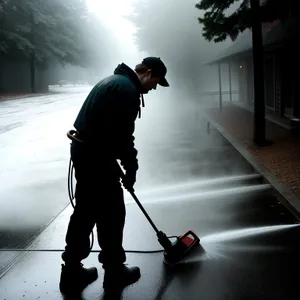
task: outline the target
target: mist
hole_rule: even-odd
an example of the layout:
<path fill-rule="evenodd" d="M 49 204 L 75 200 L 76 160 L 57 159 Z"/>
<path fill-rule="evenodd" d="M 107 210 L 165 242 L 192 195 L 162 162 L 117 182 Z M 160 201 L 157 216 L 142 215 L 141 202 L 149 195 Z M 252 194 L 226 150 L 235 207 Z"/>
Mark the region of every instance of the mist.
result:
<path fill-rule="evenodd" d="M 218 72 L 216 66 L 204 65 L 233 43 L 230 39 L 220 43 L 207 42 L 202 35 L 202 27 L 197 20 L 204 12 L 195 8 L 196 1 L 172 1 L 168 0 L 163 2 L 157 0 L 151 1 L 147 0 L 139 1 L 133 0 L 120 3 L 118 1 L 110 5 L 90 0 L 87 2 L 88 14 L 92 21 L 82 34 L 93 37 L 87 45 L 86 53 L 88 63 L 79 66 L 71 65 L 54 65 L 50 70 L 52 84 L 62 81 L 77 82 L 86 82 L 94 84 L 103 77 L 112 73 L 115 67 L 122 62 L 126 63 L 132 68 L 147 56 L 157 56 L 162 58 L 168 69 L 168 77 L 172 88 L 169 96 L 179 98 L 184 97 L 190 101 L 201 101 L 201 95 L 208 92 L 214 92 L 218 90 Z M 118 7 L 113 11 L 112 6 Z"/>
<path fill-rule="evenodd" d="M 93 253 L 98 251 L 99 245 L 111 245 L 117 252 L 123 215 L 117 211 L 123 201 L 122 195 L 113 191 L 119 180 L 109 169 L 108 181 L 105 172 L 111 158 L 108 152 L 120 154 L 127 162 L 131 161 L 127 145 L 133 141 L 137 151 L 138 167 L 134 189 L 136 195 L 159 229 L 164 231 L 168 237 L 181 234 L 190 229 L 200 238 L 201 252 L 177 269 L 162 267 L 161 256 L 140 253 L 160 249 L 155 234 L 130 193 L 122 186 L 126 211 L 126 225 L 124 229 L 124 249 L 129 252 L 128 261 L 142 267 L 143 279 L 136 287 L 125 289 L 124 299 L 168 299 L 198 299 L 200 293 L 209 300 L 231 295 L 233 299 L 255 299 L 259 292 L 263 295 L 261 282 L 267 282 L 266 290 L 271 292 L 270 284 L 275 268 L 286 266 L 285 282 L 293 282 L 292 268 L 298 268 L 299 246 L 294 244 L 299 226 L 284 224 L 295 222 L 274 193 L 274 189 L 236 149 L 238 139 L 231 142 L 225 137 L 227 130 L 220 129 L 217 118 L 209 123 L 207 116 L 223 116 L 219 108 L 221 76 L 223 102 L 227 101 L 229 88 L 234 92 L 244 89 L 239 97 L 251 92 L 251 84 L 245 84 L 251 77 L 242 72 L 252 63 L 242 65 L 237 59 L 231 70 L 230 85 L 228 62 L 220 66 L 210 63 L 234 43 L 229 39 L 217 44 L 204 39 L 198 19 L 204 12 L 195 8 L 196 0 L 0 0 L 0 179 L 0 290 L 3 299 L 19 299 L 27 296 L 31 299 L 53 299 L 59 297 L 58 284 L 62 255 L 66 245 L 68 223 L 74 207 L 81 200 L 78 216 L 83 215 L 69 237 L 78 237 L 75 247 L 80 252 L 78 245 L 88 245 L 86 240 L 80 238 L 94 230 Z M 134 132 L 125 136 L 125 130 L 106 130 L 117 126 L 132 129 L 133 123 L 125 124 L 134 115 L 130 105 L 124 109 L 124 102 L 113 111 L 110 105 L 95 105 L 103 90 L 97 89 L 89 110 L 79 123 L 88 125 L 74 127 L 78 114 L 94 85 L 106 77 L 112 75 L 119 64 L 124 63 L 133 69 L 147 56 L 159 56 L 168 68 L 166 78 L 171 86 L 166 88 L 159 85 L 143 96 L 145 104 L 134 122 Z M 68 131 L 75 129 L 89 142 L 78 147 L 85 151 L 73 149 L 76 154 L 71 157 Z M 86 299 L 103 299 L 100 281 L 83 291 Z M 98 256 L 90 255 L 84 266 L 98 266 L 99 280 L 103 278 Z M 82 276 L 78 273 L 76 255 L 70 257 L 71 273 Z M 103 122 L 97 122 L 104 114 L 97 114 L 100 107 L 109 107 L 108 118 Z M 107 242 L 97 243 L 97 237 L 101 235 L 99 226 L 105 226 Z M 229 124 L 233 119 L 250 126 L 247 121 L 233 114 L 228 117 Z M 79 170 L 74 165 L 74 174 L 69 172 L 73 157 L 78 157 Z M 116 151 L 110 148 L 119 137 L 124 144 Z M 273 281 L 274 285 L 285 293 L 290 288 Z M 108 98 L 119 105 L 119 97 L 112 99 L 111 94 Z M 76 179 L 84 178 L 82 185 L 76 185 Z M 93 230 L 91 225 L 93 220 L 100 220 Z M 71 280 L 72 286 L 81 285 L 75 280 Z M 237 8 L 238 0 L 228 10 Z M 253 288 L 253 294 L 248 294 L 248 287 Z M 120 270 L 114 262 L 112 270 Z M 89 132 L 91 123 L 97 127 Z M 97 149 L 90 152 L 90 144 Z M 269 161 L 276 160 L 270 154 Z M 286 252 L 288 260 L 282 260 Z M 124 112 L 125 117 L 117 119 Z M 292 234 L 280 240 L 287 233 Z M 266 299 L 275 298 L 269 294 Z M 238 93 L 233 93 L 233 101 Z"/>
<path fill-rule="evenodd" d="M 174 91 L 183 93 L 187 96 L 191 97 L 195 94 L 205 90 L 214 89 L 217 82 L 214 70 L 204 64 L 229 45 L 232 41 L 227 41 L 223 43 L 216 44 L 206 41 L 202 35 L 202 28 L 197 19 L 203 12 L 195 8 L 196 1 L 175 1 L 167 0 L 163 2 L 157 0 L 149 1 L 145 0 L 143 1 L 134 1 L 134 11 L 132 15 L 127 17 L 136 25 L 135 41 L 139 50 L 147 51 L 151 55 L 160 56 L 166 63 L 168 67 L 169 77 Z"/>
<path fill-rule="evenodd" d="M 28 68 L 30 57 L 23 58 L 27 68 L 27 73 L 20 72 L 16 77 L 17 84 L 11 85 L 11 76 L 16 73 L 11 67 L 6 74 L 2 87 L 4 91 L 10 91 L 11 86 L 27 92 L 33 85 L 28 79 L 34 79 L 34 87 L 35 91 L 43 91 L 42 81 L 51 90 L 61 93 L 66 86 L 84 85 L 85 89 L 80 95 L 80 99 L 74 101 L 79 108 L 89 90 L 104 77 L 112 74 L 117 65 L 123 62 L 132 68 L 147 56 L 160 56 L 168 68 L 167 77 L 170 84 L 169 88 L 158 88 L 145 96 L 146 107 L 142 109 L 142 117 L 136 121 L 136 143 L 141 164 L 140 180 L 138 184 L 149 187 L 160 180 L 167 181 L 195 178 L 201 174 L 201 178 L 228 175 L 241 174 L 244 166 L 240 167 L 240 160 L 236 164 L 226 159 L 216 167 L 214 160 L 223 158 L 223 153 L 211 153 L 214 148 L 222 147 L 214 134 L 208 135 L 206 131 L 206 120 L 202 116 L 203 104 L 211 104 L 210 99 L 202 95 L 206 93 L 218 91 L 218 76 L 216 68 L 205 64 L 233 43 L 229 40 L 217 44 L 206 41 L 202 35 L 202 28 L 197 19 L 203 12 L 195 8 L 195 1 L 170 1 L 147 0 L 139 1 L 133 0 L 108 2 L 68 0 L 68 3 L 74 3 L 74 9 L 64 21 L 57 9 L 62 7 L 54 7 L 49 1 L 47 9 L 52 9 L 54 21 L 47 18 L 45 7 L 36 6 L 35 0 L 31 0 L 23 6 L 24 11 L 33 6 L 44 14 L 43 25 L 54 38 L 61 37 L 56 30 L 62 30 L 61 43 L 57 43 L 48 51 L 49 44 L 47 39 L 42 38 L 40 29 L 36 29 L 35 33 L 40 39 L 36 39 L 35 68 Z M 150 149 L 156 152 L 154 165 L 149 164 Z M 65 93 L 75 93 L 75 89 L 66 89 Z M 2 71 L 11 66 L 7 60 Z M 27 82 L 22 85 L 18 84 L 26 77 Z M 64 26 L 68 26 L 73 30 L 71 34 Z M 226 66 L 222 70 L 226 79 Z M 224 81 L 222 86 L 226 88 L 228 81 Z M 32 76 L 25 76 L 29 72 Z M 57 25 L 53 27 L 52 21 Z"/>
<path fill-rule="evenodd" d="M 114 1 L 110 2 L 90 0 L 85 1 L 69 0 L 63 5 L 58 1 L 47 2 L 47 6 L 43 6 L 34 0 L 30 0 L 20 6 L 20 11 L 13 11 L 14 1 L 9 1 L 0 13 L 2 20 L 1 26 L 4 31 L 15 35 L 14 43 L 9 45 L 9 34 L 5 35 L 0 45 L 0 57 L 1 61 L 0 76 L 0 89 L 3 93 L 16 92 L 46 92 L 52 85 L 83 84 L 93 85 L 103 77 L 112 74 L 114 69 L 119 63 L 124 62 L 133 68 L 146 56 L 160 56 L 166 64 L 168 69 L 168 76 L 172 89 L 173 94 L 196 101 L 202 100 L 198 96 L 204 93 L 217 91 L 218 87 L 217 68 L 205 64 L 233 43 L 229 40 L 217 44 L 206 41 L 202 35 L 202 27 L 197 20 L 204 12 L 195 8 L 196 1 L 192 0 L 184 1 L 172 1 L 146 0 L 140 1 L 134 0 Z M 36 15 L 30 15 L 30 9 L 36 10 Z M 18 63 L 14 61 L 17 56 L 22 58 Z M 72 10 L 67 9 L 69 3 L 73 6 Z M 32 56 L 30 50 L 33 46 L 35 50 Z M 19 19 L 24 10 L 25 18 Z M 11 18 L 6 20 L 8 13 Z M 11 68 L 13 62 L 15 68 Z"/>

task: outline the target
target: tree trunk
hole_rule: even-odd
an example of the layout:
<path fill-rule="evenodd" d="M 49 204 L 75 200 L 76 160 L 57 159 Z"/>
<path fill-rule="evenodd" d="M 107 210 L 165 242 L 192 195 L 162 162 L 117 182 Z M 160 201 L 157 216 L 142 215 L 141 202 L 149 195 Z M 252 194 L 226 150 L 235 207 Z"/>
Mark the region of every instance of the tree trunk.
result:
<path fill-rule="evenodd" d="M 36 89 L 35 91 L 35 56 L 34 51 L 33 49 L 30 57 L 30 67 L 31 83 L 31 92 L 34 93 L 35 93 Z"/>
<path fill-rule="evenodd" d="M 35 93 L 35 44 L 34 22 L 34 17 L 32 11 L 30 15 L 31 27 L 31 34 L 30 38 L 31 42 L 33 48 L 31 49 L 30 58 L 30 69 L 31 87 L 31 92 L 34 93 Z"/>
<path fill-rule="evenodd" d="M 254 87 L 254 117 L 253 136 L 253 140 L 257 145 L 262 146 L 269 144 L 266 139 L 265 132 L 265 99 L 264 76 L 264 49 L 263 44 L 261 23 L 260 12 L 260 7 L 259 0 L 250 0 L 251 7 L 253 16 L 252 22 L 252 38 L 253 60 Z"/>

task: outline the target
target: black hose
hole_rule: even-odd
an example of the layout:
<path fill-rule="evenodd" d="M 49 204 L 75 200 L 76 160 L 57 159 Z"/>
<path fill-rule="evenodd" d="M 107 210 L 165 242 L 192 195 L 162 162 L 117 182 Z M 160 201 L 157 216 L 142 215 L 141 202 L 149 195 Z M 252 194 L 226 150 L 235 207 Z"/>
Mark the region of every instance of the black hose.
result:
<path fill-rule="evenodd" d="M 11 249 L 7 248 L 9 249 L 0 249 L 0 252 L 61 252 L 66 251 L 63 249 L 26 249 L 22 248 L 18 249 L 18 248 Z M 148 250 L 150 251 L 144 250 L 146 251 L 138 250 L 125 250 L 126 253 L 139 253 L 143 254 L 158 253 L 164 252 L 163 248 L 162 250 Z M 97 253 L 101 252 L 99 251 L 101 250 L 90 250 L 90 252 Z"/>
<path fill-rule="evenodd" d="M 75 206 L 74 202 L 73 202 L 75 198 L 73 190 L 73 179 L 74 167 L 71 158 L 70 159 L 69 165 L 68 178 L 68 190 L 70 202 L 74 210 Z M 91 252 L 93 247 L 94 241 L 94 235 L 92 230 L 91 235 L 91 239 L 90 252 Z"/>
<path fill-rule="evenodd" d="M 68 177 L 68 191 L 70 202 L 74 210 L 75 206 L 74 201 L 75 197 L 74 193 L 73 184 L 74 166 L 71 157 L 69 162 Z M 0 252 L 13 252 L 11 251 L 20 252 L 62 252 L 66 250 L 60 249 L 32 249 L 16 248 L 14 249 L 0 249 Z M 159 250 L 125 250 L 126 253 L 138 253 L 143 254 L 160 253 L 166 251 L 163 249 Z M 94 242 L 94 235 L 92 230 L 91 235 L 91 239 L 90 252 L 97 253 L 101 252 L 99 251 L 101 250 L 92 250 Z M 74 140 L 81 141 L 74 137 L 75 131 L 70 130 L 67 134 L 67 136 L 72 140 Z M 179 238 L 176 236 L 168 236 L 168 238 Z"/>
<path fill-rule="evenodd" d="M 70 157 L 68 176 L 68 190 L 70 201 L 71 204 L 74 209 L 75 207 L 74 202 L 73 202 L 75 198 L 73 190 L 73 180 L 74 166 Z M 162 249 L 160 250 L 144 250 L 146 251 L 138 250 L 125 250 L 126 253 L 156 253 L 163 252 L 166 250 Z M 92 231 L 91 233 L 91 239 L 90 252 L 99 252 L 101 251 L 93 250 L 92 250 L 94 242 L 94 235 Z M 55 249 L 44 250 L 46 251 L 51 251 L 55 252 L 59 251 L 63 251 L 65 250 Z M 177 236 L 168 236 L 168 238 L 177 238 Z M 15 251 L 21 251 L 16 249 Z M 30 250 L 24 250 L 27 251 L 32 251 Z M 36 250 L 39 251 L 43 251 L 41 250 Z"/>

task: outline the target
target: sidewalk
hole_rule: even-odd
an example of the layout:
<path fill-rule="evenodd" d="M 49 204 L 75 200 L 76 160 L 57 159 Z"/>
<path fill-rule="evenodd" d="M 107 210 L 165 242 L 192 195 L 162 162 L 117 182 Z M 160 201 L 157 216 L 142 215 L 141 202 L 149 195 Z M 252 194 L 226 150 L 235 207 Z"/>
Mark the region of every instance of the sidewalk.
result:
<path fill-rule="evenodd" d="M 156 224 L 168 235 L 181 234 L 191 229 L 198 234 L 201 240 L 201 246 L 183 262 L 173 267 L 166 268 L 162 261 L 163 257 L 162 253 L 127 253 L 127 261 L 130 266 L 136 265 L 140 267 L 142 276 L 138 282 L 128 287 L 117 297 L 111 297 L 103 292 L 102 285 L 104 273 L 97 259 L 97 253 L 93 252 L 84 262 L 85 267 L 97 266 L 99 278 L 84 290 L 82 296 L 74 298 L 63 297 L 58 289 L 60 274 L 61 254 L 65 245 L 64 240 L 69 218 L 72 212 L 72 207 L 68 206 L 43 232 L 28 248 L 34 252 L 26 252 L 0 280 L 0 289 L 1 299 L 11 300 L 32 299 L 57 300 L 67 299 L 86 300 L 176 300 L 198 300 L 200 295 L 205 299 L 223 300 L 229 295 L 231 300 L 246 299 L 268 299 L 281 300 L 278 295 L 285 295 L 287 300 L 297 293 L 298 285 L 297 276 L 293 276 L 300 264 L 298 252 L 300 248 L 298 236 L 300 227 L 288 213 L 267 191 L 249 186 L 232 192 L 214 188 L 212 193 L 201 193 L 202 189 L 192 190 L 176 190 L 177 194 L 171 198 L 167 190 L 162 201 L 156 198 L 163 195 L 161 191 L 153 192 L 147 201 L 143 201 L 143 205 Z M 126 204 L 127 215 L 124 236 L 124 248 L 137 251 L 149 251 L 161 249 L 154 232 L 136 204 Z M 94 250 L 99 251 L 95 230 Z"/>
<path fill-rule="evenodd" d="M 266 138 L 275 142 L 272 146 L 260 148 L 253 144 L 252 139 L 253 122 L 252 113 L 240 107 L 233 105 L 222 108 L 224 109 L 221 113 L 219 108 L 209 108 L 206 112 L 216 123 L 220 125 L 234 138 L 243 145 L 246 150 L 251 154 L 273 174 L 274 174 L 279 182 L 283 184 L 298 197 L 300 196 L 300 137 L 296 133 L 292 133 L 280 126 L 269 121 L 266 121 Z"/>
<path fill-rule="evenodd" d="M 224 300 L 230 296 L 231 300 L 248 299 L 270 299 L 274 300 L 291 299 L 298 294 L 298 278 L 292 274 L 300 269 L 300 240 L 298 239 L 300 228 L 297 221 L 287 209 L 281 205 L 272 193 L 272 186 L 263 184 L 249 165 L 220 133 L 213 131 L 209 134 L 205 131 L 205 120 L 201 119 L 201 124 L 197 127 L 198 120 L 186 123 L 183 132 L 174 126 L 160 139 L 155 131 L 155 144 L 144 158 L 145 168 L 152 168 L 149 173 L 155 177 L 147 189 L 137 188 L 137 195 L 157 227 L 168 235 L 180 235 L 191 229 L 201 238 L 201 247 L 183 262 L 171 268 L 166 268 L 162 261 L 163 257 L 162 253 L 133 253 L 132 251 L 145 251 L 162 250 L 155 233 L 135 203 L 126 202 L 126 223 L 124 233 L 124 247 L 127 251 L 127 261 L 130 266 L 137 265 L 141 268 L 142 276 L 138 282 L 126 288 L 120 296 L 112 298 L 103 292 L 102 285 L 104 273 L 97 259 L 97 253 L 93 252 L 83 263 L 86 267 L 97 266 L 99 278 L 84 290 L 82 296 L 72 299 L 83 300 L 122 300 L 193 300 L 204 299 Z M 52 300 L 60 300 L 64 299 L 59 290 L 61 254 L 65 246 L 65 235 L 72 209 L 70 205 L 56 217 L 28 247 L 20 244 L 17 248 L 2 247 L 0 253 L 11 255 L 18 253 L 19 257 L 0 277 L 0 291 L 1 299 L 11 300 L 35 299 Z M 94 250 L 99 251 L 95 230 Z M 51 188 L 51 197 L 63 195 L 53 193 Z M 168 174 L 172 175 L 172 182 L 167 180 Z M 39 196 L 43 202 L 48 198 Z M 22 253 L 20 247 L 27 247 Z M 39 212 L 34 211 L 30 218 Z M 164 167 L 159 168 L 157 162 Z M 25 192 L 22 197 L 26 198 Z"/>

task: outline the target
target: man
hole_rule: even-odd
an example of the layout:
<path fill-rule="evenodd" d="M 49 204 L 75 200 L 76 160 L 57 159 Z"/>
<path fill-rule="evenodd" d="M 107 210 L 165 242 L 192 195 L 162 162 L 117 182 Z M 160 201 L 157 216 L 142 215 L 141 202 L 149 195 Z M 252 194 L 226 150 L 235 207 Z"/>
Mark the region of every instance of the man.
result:
<path fill-rule="evenodd" d="M 137 151 L 134 144 L 134 133 L 136 117 L 140 111 L 141 99 L 143 103 L 143 95 L 156 88 L 157 84 L 165 87 L 170 86 L 165 78 L 167 70 L 160 58 L 148 57 L 135 67 L 134 71 L 124 63 L 120 64 L 115 70 L 113 75 L 103 79 L 93 88 L 83 104 L 75 121 L 74 126 L 78 133 L 78 139 L 83 142 L 71 141 L 71 157 L 75 171 L 76 183 L 75 200 L 76 204 L 68 226 L 65 251 L 62 255 L 64 262 L 61 273 L 60 288 L 63 293 L 82 291 L 86 286 L 98 278 L 97 268 L 84 268 L 80 261 L 88 257 L 90 249 L 90 242 L 89 237 L 96 223 L 98 242 L 101 249 L 98 259 L 105 271 L 103 285 L 105 290 L 115 290 L 136 282 L 140 276 L 140 271 L 138 267 L 129 268 L 124 265 L 126 257 L 122 244 L 124 223 L 126 214 L 122 188 L 116 162 L 118 158 L 125 170 L 125 177 L 122 182 L 126 189 L 133 190 L 136 179 L 136 173 L 138 169 Z"/>

